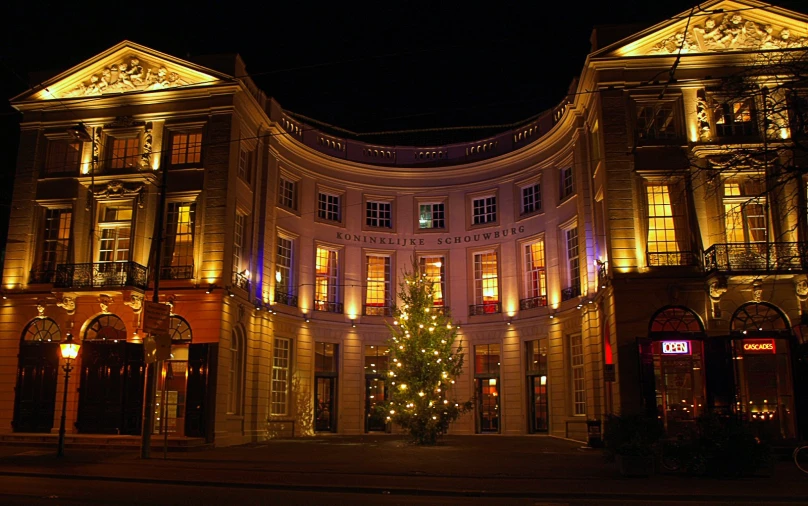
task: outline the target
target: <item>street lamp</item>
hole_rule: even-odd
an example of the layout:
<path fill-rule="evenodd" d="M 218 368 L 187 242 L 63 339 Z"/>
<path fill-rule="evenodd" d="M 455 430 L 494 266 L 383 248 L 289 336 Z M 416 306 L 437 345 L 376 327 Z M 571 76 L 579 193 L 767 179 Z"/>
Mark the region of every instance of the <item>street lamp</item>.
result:
<path fill-rule="evenodd" d="M 66 411 L 69 376 L 73 368 L 71 362 L 77 357 L 80 346 L 78 342 L 73 342 L 73 334 L 68 332 L 65 340 L 60 343 L 60 349 L 62 357 L 66 361 L 62 367 L 65 373 L 64 389 L 58 443 L 57 457 L 62 457 L 64 454 L 64 447 L 66 416 Z"/>

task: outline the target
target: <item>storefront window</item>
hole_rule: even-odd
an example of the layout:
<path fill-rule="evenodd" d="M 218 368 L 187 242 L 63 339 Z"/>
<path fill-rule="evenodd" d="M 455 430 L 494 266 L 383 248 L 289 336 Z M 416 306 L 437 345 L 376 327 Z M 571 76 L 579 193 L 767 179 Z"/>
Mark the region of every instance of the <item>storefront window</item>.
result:
<path fill-rule="evenodd" d="M 666 340 L 653 342 L 654 367 L 658 416 L 663 420 L 668 434 L 673 435 L 691 431 L 696 418 L 705 412 L 705 393 L 703 347 L 702 341 L 692 340 Z"/>

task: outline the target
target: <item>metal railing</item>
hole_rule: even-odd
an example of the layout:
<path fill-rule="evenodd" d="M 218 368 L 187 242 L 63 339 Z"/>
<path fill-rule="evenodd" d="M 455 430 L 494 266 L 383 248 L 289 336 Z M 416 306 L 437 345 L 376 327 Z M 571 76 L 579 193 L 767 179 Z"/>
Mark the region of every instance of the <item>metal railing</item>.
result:
<path fill-rule="evenodd" d="M 41 283 L 45 283 L 52 284 L 54 281 L 56 273 L 56 269 L 50 266 L 40 266 L 36 268 L 31 270 L 29 274 L 29 283 L 34 284 Z"/>
<path fill-rule="evenodd" d="M 182 280 L 193 279 L 194 266 L 192 265 L 165 266 L 161 266 L 160 273 L 160 280 Z"/>
<path fill-rule="evenodd" d="M 237 287 L 249 292 L 250 288 L 250 281 L 248 277 L 244 274 L 235 272 L 233 274 L 233 286 Z"/>
<path fill-rule="evenodd" d="M 581 289 L 579 284 L 574 286 L 568 287 L 561 290 L 561 300 L 566 301 L 581 295 Z"/>
<path fill-rule="evenodd" d="M 363 314 L 369 316 L 392 316 L 392 306 L 363 305 Z"/>
<path fill-rule="evenodd" d="M 542 295 L 543 296 L 539 296 L 523 299 L 520 300 L 520 310 L 525 310 L 548 306 L 547 305 L 547 297 Z"/>
<path fill-rule="evenodd" d="M 314 310 L 319 311 L 335 313 L 344 313 L 343 303 L 337 302 L 332 302 L 316 300 L 314 302 Z"/>
<path fill-rule="evenodd" d="M 57 266 L 54 282 L 54 288 L 69 288 L 78 289 L 85 288 L 118 287 L 130 286 L 146 290 L 148 286 L 148 272 L 146 267 L 134 262 L 98 262 L 94 263 L 62 264 Z"/>
<path fill-rule="evenodd" d="M 647 258 L 648 266 L 654 267 L 673 266 L 693 266 L 698 265 L 698 257 L 694 251 L 680 251 L 678 252 L 647 252 Z"/>
<path fill-rule="evenodd" d="M 487 303 L 469 305 L 469 316 L 473 316 L 490 314 L 494 314 L 501 313 L 501 302 L 485 302 Z"/>
<path fill-rule="evenodd" d="M 287 306 L 294 307 L 298 307 L 298 299 L 297 295 L 286 293 L 276 291 L 274 295 L 274 302 L 277 303 L 283 304 Z"/>
<path fill-rule="evenodd" d="M 784 272 L 803 271 L 808 269 L 808 243 L 794 242 L 774 242 L 770 243 L 732 243 L 716 244 L 707 249 L 704 253 L 704 267 L 706 272 Z"/>

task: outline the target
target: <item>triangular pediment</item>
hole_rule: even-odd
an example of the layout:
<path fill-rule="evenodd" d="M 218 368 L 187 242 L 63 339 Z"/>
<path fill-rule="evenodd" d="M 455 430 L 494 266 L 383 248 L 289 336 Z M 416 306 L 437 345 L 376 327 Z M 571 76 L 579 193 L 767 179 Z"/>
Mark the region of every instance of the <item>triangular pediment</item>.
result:
<path fill-rule="evenodd" d="M 808 16 L 753 0 L 715 0 L 705 2 L 635 35 L 595 52 L 592 57 L 652 56 L 656 55 L 722 53 L 728 52 L 804 48 L 808 47 Z"/>
<path fill-rule="evenodd" d="M 124 41 L 106 51 L 43 83 L 38 90 L 26 92 L 11 101 L 22 100 L 57 100 L 81 97 L 95 97 L 125 93 L 157 91 L 180 87 L 209 86 L 231 80 L 230 77 L 194 64 L 128 41 Z"/>

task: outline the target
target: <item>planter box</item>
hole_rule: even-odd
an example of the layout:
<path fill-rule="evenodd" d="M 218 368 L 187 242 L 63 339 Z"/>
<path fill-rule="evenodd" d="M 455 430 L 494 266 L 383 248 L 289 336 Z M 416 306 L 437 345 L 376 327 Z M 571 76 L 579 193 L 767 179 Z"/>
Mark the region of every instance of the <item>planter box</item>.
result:
<path fill-rule="evenodd" d="M 654 457 L 650 456 L 644 456 L 622 455 L 618 454 L 614 456 L 616 464 L 619 471 L 622 476 L 637 477 L 647 477 L 654 473 Z"/>

